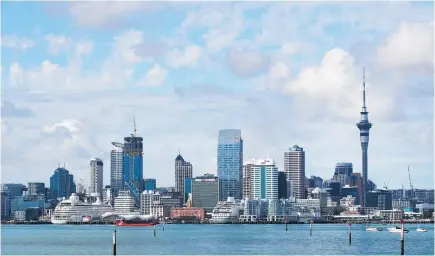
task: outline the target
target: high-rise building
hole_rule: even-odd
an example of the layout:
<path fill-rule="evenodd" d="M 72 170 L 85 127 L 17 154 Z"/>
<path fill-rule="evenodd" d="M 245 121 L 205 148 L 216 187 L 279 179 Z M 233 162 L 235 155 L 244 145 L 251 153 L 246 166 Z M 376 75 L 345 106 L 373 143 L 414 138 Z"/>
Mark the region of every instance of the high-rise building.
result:
<path fill-rule="evenodd" d="M 2 190 L 8 190 L 9 195 L 13 198 L 14 197 L 18 196 L 22 196 L 23 192 L 26 188 L 25 185 L 21 184 L 9 183 L 3 183 L 5 184 L 1 184 Z"/>
<path fill-rule="evenodd" d="M 29 182 L 28 185 L 28 195 L 33 195 L 44 194 L 45 196 L 45 184 L 41 182 Z"/>
<path fill-rule="evenodd" d="M 184 160 L 184 159 L 179 153 L 175 160 L 175 190 L 176 192 L 180 192 L 180 194 L 184 202 L 185 198 L 184 200 L 185 192 L 184 194 L 185 185 L 184 183 L 186 178 L 192 178 L 192 176 L 193 168 L 191 163 Z"/>
<path fill-rule="evenodd" d="M 55 169 L 54 173 L 50 178 L 50 188 L 52 199 L 63 198 L 63 197 L 68 198 L 72 193 L 76 193 L 76 186 L 74 182 L 73 175 L 68 173 L 70 172 L 64 167 L 57 167 L 59 168 Z"/>
<path fill-rule="evenodd" d="M 363 192 L 363 179 L 360 173 L 352 173 L 350 177 L 349 178 L 348 185 L 359 188 L 358 189 L 358 199 L 355 201 L 361 205 L 363 205 L 363 199 L 364 201 Z"/>
<path fill-rule="evenodd" d="M 233 197 L 236 199 L 242 199 L 243 193 L 243 141 L 241 135 L 241 130 L 235 129 L 227 129 L 219 131 L 218 145 L 217 150 L 217 176 L 218 174 L 220 188 L 219 197 L 221 201 L 226 201 L 228 197 Z"/>
<path fill-rule="evenodd" d="M 156 179 L 148 178 L 149 179 L 144 179 L 144 190 L 153 191 L 157 190 L 156 189 Z"/>
<path fill-rule="evenodd" d="M 218 177 L 211 174 L 206 174 L 199 177 L 192 178 L 192 207 L 204 208 L 206 212 L 210 213 L 216 205 L 219 200 L 219 182 Z"/>
<path fill-rule="evenodd" d="M 369 132 L 372 126 L 368 119 L 368 113 L 366 105 L 366 101 L 365 80 L 365 74 L 363 69 L 363 105 L 361 113 L 361 119 L 357 126 L 360 131 L 360 139 L 362 151 L 362 166 L 363 188 L 363 199 L 368 191 L 368 152 L 369 136 Z M 363 200 L 363 206 L 365 206 L 365 200 Z"/>
<path fill-rule="evenodd" d="M 123 165 L 123 151 L 122 147 L 117 147 L 119 148 L 112 149 L 110 155 L 110 183 L 111 187 L 114 191 L 115 195 L 120 191 L 124 189 Z"/>
<path fill-rule="evenodd" d="M 294 145 L 291 149 L 290 147 L 288 152 L 284 152 L 284 171 L 287 175 L 287 179 L 292 182 L 292 186 L 294 195 L 296 199 L 305 199 L 305 152 L 302 147 L 297 146 L 299 145 Z"/>
<path fill-rule="evenodd" d="M 346 185 L 348 179 L 353 172 L 353 167 L 352 163 L 336 163 L 333 179 L 334 180 L 340 183 L 342 187 L 343 186 Z"/>
<path fill-rule="evenodd" d="M 251 188 L 252 172 L 252 168 L 255 164 L 255 159 L 254 159 L 245 163 L 243 167 L 243 197 L 244 199 L 251 198 Z"/>
<path fill-rule="evenodd" d="M 103 163 L 102 159 L 94 158 L 90 160 L 90 169 L 91 167 L 90 176 L 90 183 L 91 181 L 90 188 L 90 192 L 91 196 L 95 196 L 100 198 L 101 199 L 102 199 L 103 193 Z"/>
<path fill-rule="evenodd" d="M 192 178 L 186 178 L 184 184 L 184 197 L 182 197 L 183 199 L 182 204 L 184 205 L 187 201 L 190 193 L 191 194 L 192 192 Z M 180 196 L 181 198 L 181 195 Z"/>
<path fill-rule="evenodd" d="M 286 199 L 288 198 L 288 194 L 287 190 L 288 186 L 286 173 L 282 171 L 279 171 L 278 174 L 278 199 Z"/>
<path fill-rule="evenodd" d="M 321 177 L 315 176 L 311 176 L 309 179 L 309 186 L 307 187 L 312 188 L 321 188 L 323 183 L 323 179 Z"/>
<path fill-rule="evenodd" d="M 271 159 L 267 159 L 263 160 L 256 160 L 252 168 L 251 193 L 251 198 L 256 199 L 269 199 L 274 200 L 278 199 L 278 170 L 275 160 Z"/>

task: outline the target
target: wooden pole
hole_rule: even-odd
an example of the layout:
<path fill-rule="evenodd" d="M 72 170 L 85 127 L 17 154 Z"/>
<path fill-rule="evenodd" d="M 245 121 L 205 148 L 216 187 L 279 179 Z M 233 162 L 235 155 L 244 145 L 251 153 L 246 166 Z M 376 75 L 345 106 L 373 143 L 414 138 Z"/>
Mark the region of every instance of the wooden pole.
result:
<path fill-rule="evenodd" d="M 115 228 L 113 235 L 113 255 L 116 255 L 116 225 Z"/>
<path fill-rule="evenodd" d="M 310 228 L 309 226 L 310 230 L 310 236 L 312 236 L 312 221 L 310 221 Z"/>
<path fill-rule="evenodd" d="M 351 244 L 352 238 L 351 223 L 349 223 L 349 246 Z"/>
<path fill-rule="evenodd" d="M 404 255 L 404 225 L 403 220 L 400 221 L 401 225 L 401 234 L 400 238 L 401 248 L 401 255 Z"/>
<path fill-rule="evenodd" d="M 286 216 L 285 219 L 285 230 L 288 231 L 288 221 Z"/>
<path fill-rule="evenodd" d="M 155 238 L 156 236 L 156 225 L 154 225 L 153 228 L 154 232 L 153 230 L 154 236 Z"/>

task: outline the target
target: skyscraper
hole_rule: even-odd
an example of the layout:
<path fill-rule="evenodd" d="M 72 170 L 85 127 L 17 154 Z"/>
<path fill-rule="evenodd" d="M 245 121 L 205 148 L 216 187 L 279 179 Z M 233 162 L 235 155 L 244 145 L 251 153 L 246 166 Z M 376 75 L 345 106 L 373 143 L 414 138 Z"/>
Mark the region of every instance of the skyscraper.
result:
<path fill-rule="evenodd" d="M 254 165 L 252 168 L 251 191 L 251 198 L 258 199 L 269 199 L 274 200 L 278 199 L 278 169 L 276 166 L 275 160 L 271 159 L 267 159 L 263 160 L 256 160 Z"/>
<path fill-rule="evenodd" d="M 219 200 L 224 201 L 229 197 L 233 197 L 236 199 L 242 199 L 243 173 L 243 141 L 241 137 L 241 130 L 235 129 L 226 129 L 219 131 L 217 155 L 217 173 L 219 180 Z"/>
<path fill-rule="evenodd" d="M 333 179 L 334 180 L 338 182 L 343 186 L 346 184 L 348 179 L 353 172 L 353 167 L 352 163 L 336 163 Z"/>
<path fill-rule="evenodd" d="M 28 185 L 28 195 L 34 195 L 45 194 L 45 184 L 41 182 L 29 182 Z"/>
<path fill-rule="evenodd" d="M 358 198 L 356 201 L 357 204 L 362 205 L 363 203 L 364 198 L 363 195 L 363 178 L 362 178 L 360 173 L 352 173 L 348 181 L 348 185 L 353 186 L 358 188 Z"/>
<path fill-rule="evenodd" d="M 363 186 L 363 198 L 365 198 L 365 195 L 368 191 L 368 157 L 367 150 L 368 152 L 369 135 L 369 131 L 372 126 L 368 119 L 368 113 L 366 105 L 366 101 L 365 80 L 365 73 L 363 68 L 363 105 L 361 113 L 361 119 L 357 126 L 360 131 L 360 139 L 362 151 L 362 164 Z M 363 200 L 363 206 L 365 206 L 365 200 Z"/>
<path fill-rule="evenodd" d="M 111 187 L 114 191 L 115 195 L 118 195 L 118 192 L 124 189 L 123 167 L 123 151 L 122 147 L 117 147 L 119 148 L 112 149 L 110 155 L 110 181 Z"/>
<path fill-rule="evenodd" d="M 76 192 L 76 186 L 73 179 L 73 175 L 68 173 L 70 172 L 64 167 L 58 167 L 54 172 L 54 173 L 50 178 L 50 186 L 51 196 L 53 199 L 57 199 L 59 197 L 63 197 L 68 198 L 71 194 Z"/>
<path fill-rule="evenodd" d="M 252 169 L 252 168 L 255 164 L 255 159 L 254 159 L 245 163 L 243 167 L 243 197 L 244 199 L 249 198 L 251 198 L 252 195 L 251 190 Z"/>
<path fill-rule="evenodd" d="M 184 160 L 180 153 L 179 153 L 175 160 L 175 190 L 176 192 L 180 192 L 180 195 L 183 199 L 183 203 L 185 200 L 185 195 L 184 191 L 185 187 L 184 183 L 186 178 L 192 178 L 192 174 L 193 168 L 191 163 Z"/>
<path fill-rule="evenodd" d="M 102 199 L 103 193 L 103 163 L 102 159 L 94 158 L 90 160 L 90 169 L 91 167 L 90 176 L 90 183 L 91 181 L 90 188 L 90 192 L 92 196 L 96 196 Z"/>
<path fill-rule="evenodd" d="M 305 199 L 305 152 L 302 147 L 297 146 L 299 145 L 294 145 L 291 149 L 290 147 L 288 152 L 284 152 L 284 171 L 287 175 L 287 179 L 291 182 L 294 195 L 296 199 Z"/>

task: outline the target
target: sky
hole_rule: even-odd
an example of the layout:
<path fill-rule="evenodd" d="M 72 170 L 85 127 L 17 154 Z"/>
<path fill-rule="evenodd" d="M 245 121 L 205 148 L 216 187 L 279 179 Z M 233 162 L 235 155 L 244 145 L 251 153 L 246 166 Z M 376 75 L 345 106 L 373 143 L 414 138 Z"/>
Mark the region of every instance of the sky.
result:
<path fill-rule="evenodd" d="M 158 186 L 174 186 L 174 162 L 179 150 L 186 161 L 193 163 L 193 176 L 217 172 L 217 142 L 219 129 L 241 129 L 244 142 L 244 162 L 254 158 L 275 158 L 279 169 L 283 168 L 284 151 L 296 144 L 306 150 L 306 176 L 316 175 L 330 180 L 337 162 L 353 162 L 355 172 L 361 172 L 361 146 L 357 126 L 362 105 L 362 68 L 366 69 L 367 105 L 371 124 L 368 163 L 369 178 L 381 187 L 386 183 L 389 188 L 409 188 L 408 165 L 414 188 L 434 188 L 434 7 L 432 2 L 223 2 L 219 3 L 207 2 L 2 2 L 1 7 L 1 182 L 45 182 L 49 187 L 49 178 L 60 162 L 74 175 L 76 183 L 82 179 L 89 185 L 90 175 L 89 159 L 96 157 L 104 161 L 104 184 L 110 184 L 110 153 L 112 141 L 121 141 L 133 131 L 133 120 L 136 119 L 137 133 L 144 141 L 144 178 L 156 178 Z"/>

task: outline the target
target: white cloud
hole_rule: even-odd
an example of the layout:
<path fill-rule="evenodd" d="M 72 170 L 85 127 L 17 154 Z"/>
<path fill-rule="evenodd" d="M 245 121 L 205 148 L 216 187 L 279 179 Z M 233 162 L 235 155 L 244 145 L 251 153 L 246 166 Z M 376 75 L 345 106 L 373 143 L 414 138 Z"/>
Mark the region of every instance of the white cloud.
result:
<path fill-rule="evenodd" d="M 61 35 L 48 34 L 50 35 L 45 36 L 45 40 L 47 41 L 49 45 L 48 48 L 48 52 L 54 55 L 58 54 L 62 51 L 68 51 L 72 44 L 72 39 L 65 36 Z"/>
<path fill-rule="evenodd" d="M 243 77 L 256 76 L 263 72 L 266 67 L 269 63 L 268 57 L 261 52 L 248 49 L 231 49 L 227 54 L 226 60 L 231 70 L 236 74 Z"/>
<path fill-rule="evenodd" d="M 34 46 L 34 41 L 25 37 L 19 37 L 15 35 L 2 35 L 1 38 L 1 46 L 4 47 L 15 49 L 18 49 L 23 51 Z"/>
<path fill-rule="evenodd" d="M 81 125 L 79 121 L 74 119 L 66 119 L 62 121 L 54 124 L 52 125 L 44 126 L 42 129 L 42 131 L 48 133 L 52 133 L 59 127 L 63 127 L 67 129 L 71 132 L 75 133 L 80 131 L 80 127 Z"/>
<path fill-rule="evenodd" d="M 434 53 L 434 30 L 433 21 L 429 23 L 413 23 L 403 22 L 399 25 L 398 29 L 387 38 L 383 45 L 380 46 L 377 51 L 377 57 L 379 62 L 386 67 L 395 68 L 422 67 L 426 67 L 433 73 Z"/>
<path fill-rule="evenodd" d="M 131 29 L 114 38 L 115 42 L 114 43 L 113 55 L 120 58 L 127 63 L 136 63 L 142 61 L 142 58 L 136 54 L 135 47 L 143 42 L 143 32 L 135 29 Z"/>
<path fill-rule="evenodd" d="M 168 52 L 166 56 L 168 64 L 172 67 L 175 68 L 186 66 L 194 65 L 201 57 L 203 53 L 203 52 L 202 48 L 196 45 L 190 45 L 185 48 L 185 49 L 181 51 L 177 49 L 172 50 Z"/>
<path fill-rule="evenodd" d="M 138 85 L 143 86 L 158 86 L 162 84 L 165 80 L 167 75 L 167 70 L 156 64 L 150 69 L 149 69 L 143 78 L 139 80 Z"/>
<path fill-rule="evenodd" d="M 9 82 L 10 86 L 15 86 L 19 85 L 23 83 L 24 75 L 23 69 L 21 67 L 19 63 L 15 62 L 13 62 L 10 67 L 9 70 Z"/>

